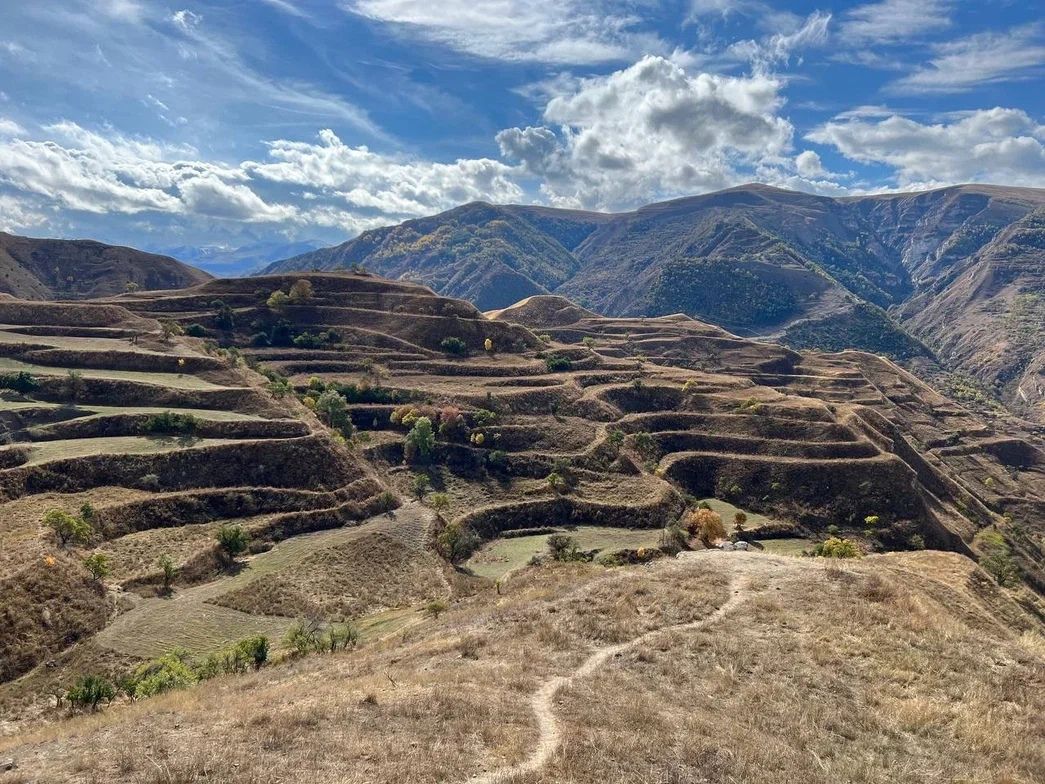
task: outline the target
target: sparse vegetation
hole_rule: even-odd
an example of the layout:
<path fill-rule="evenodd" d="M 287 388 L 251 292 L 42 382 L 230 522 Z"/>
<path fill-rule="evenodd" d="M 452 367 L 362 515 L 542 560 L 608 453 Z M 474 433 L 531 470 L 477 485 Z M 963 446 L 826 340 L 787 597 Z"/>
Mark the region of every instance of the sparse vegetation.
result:
<path fill-rule="evenodd" d="M 229 564 L 233 563 L 238 556 L 247 550 L 249 543 L 249 534 L 239 525 L 227 524 L 221 526 L 216 534 L 216 538 L 220 552 L 224 561 Z"/>

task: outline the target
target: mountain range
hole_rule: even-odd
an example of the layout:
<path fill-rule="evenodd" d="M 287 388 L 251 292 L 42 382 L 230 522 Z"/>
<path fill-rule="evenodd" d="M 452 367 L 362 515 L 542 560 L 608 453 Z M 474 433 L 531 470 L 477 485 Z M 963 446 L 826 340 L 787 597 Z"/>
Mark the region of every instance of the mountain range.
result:
<path fill-rule="evenodd" d="M 472 203 L 432 216 L 372 230 L 340 245 L 304 253 L 269 265 L 263 273 L 362 267 L 385 276 L 422 282 L 441 294 L 468 299 L 483 310 L 501 309 L 531 295 L 557 293 L 599 314 L 611 316 L 657 316 L 681 312 L 745 336 L 772 339 L 798 349 L 865 349 L 905 361 L 931 376 L 938 373 L 953 395 L 970 403 L 998 398 L 1029 419 L 1045 419 L 1045 190 L 968 184 L 924 192 L 829 198 L 754 184 L 612 214 L 531 206 Z"/>

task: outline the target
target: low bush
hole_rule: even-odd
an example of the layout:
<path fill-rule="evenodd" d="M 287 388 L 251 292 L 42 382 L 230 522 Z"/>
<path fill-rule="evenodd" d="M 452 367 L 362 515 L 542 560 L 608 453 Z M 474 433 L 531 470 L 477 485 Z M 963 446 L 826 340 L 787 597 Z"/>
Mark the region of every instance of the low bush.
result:
<path fill-rule="evenodd" d="M 861 554 L 859 547 L 855 542 L 847 538 L 831 537 L 823 542 L 817 543 L 813 551 L 814 556 L 833 558 L 852 558 L 859 557 Z"/>
<path fill-rule="evenodd" d="M 72 706 L 93 711 L 97 710 L 99 703 L 103 701 L 110 703 L 116 696 L 117 692 L 115 687 L 108 680 L 96 675 L 86 675 L 79 678 L 75 685 L 68 691 L 66 697 Z"/>
<path fill-rule="evenodd" d="M 445 352 L 449 354 L 461 356 L 466 355 L 468 350 L 466 343 L 460 338 L 454 336 L 450 336 L 443 339 L 440 343 L 440 348 Z"/>
<path fill-rule="evenodd" d="M 199 420 L 193 415 L 168 411 L 157 414 L 149 415 L 144 421 L 141 428 L 143 433 L 152 434 L 167 434 L 188 435 L 195 432 L 199 424 Z"/>
<path fill-rule="evenodd" d="M 249 543 L 249 536 L 242 526 L 226 524 L 221 526 L 216 534 L 216 538 L 223 560 L 231 564 L 238 555 L 246 551 Z"/>
<path fill-rule="evenodd" d="M 33 375 L 25 371 L 19 371 L 17 372 L 0 374 L 0 388 L 11 389 L 20 393 L 27 394 L 38 388 L 39 383 Z"/>
<path fill-rule="evenodd" d="M 185 334 L 190 337 L 203 338 L 207 336 L 207 331 L 205 327 L 198 323 L 193 323 L 185 327 Z"/>
<path fill-rule="evenodd" d="M 168 691 L 187 688 L 198 681 L 197 675 L 190 666 L 188 653 L 182 649 L 176 649 L 164 655 L 140 666 L 134 671 L 135 687 L 135 697 L 139 699 L 154 696 Z"/>
<path fill-rule="evenodd" d="M 566 357 L 559 355 L 550 355 L 545 358 L 545 364 L 548 372 L 566 372 L 572 369 L 572 362 Z"/>
<path fill-rule="evenodd" d="M 993 529 L 985 529 L 977 533 L 973 541 L 974 547 L 980 552 L 979 565 L 993 577 L 1002 587 L 1010 587 L 1018 584 L 1020 577 L 1019 571 L 1011 556 L 1011 549 L 1001 533 Z"/>
<path fill-rule="evenodd" d="M 456 564 L 462 562 L 472 555 L 481 544 L 481 539 L 474 531 L 458 522 L 451 522 L 445 526 L 436 539 L 437 551 L 450 562 Z"/>

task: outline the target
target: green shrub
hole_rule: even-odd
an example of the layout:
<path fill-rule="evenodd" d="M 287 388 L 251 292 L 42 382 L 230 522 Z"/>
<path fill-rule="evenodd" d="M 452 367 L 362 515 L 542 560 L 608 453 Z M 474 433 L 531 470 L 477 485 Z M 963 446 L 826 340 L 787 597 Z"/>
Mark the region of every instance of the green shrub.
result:
<path fill-rule="evenodd" d="M 20 393 L 27 394 L 38 388 L 39 383 L 33 375 L 25 371 L 19 371 L 12 373 L 7 373 L 0 375 L 0 388 L 11 389 Z"/>
<path fill-rule="evenodd" d="M 169 411 L 165 411 L 158 414 L 149 415 L 144 421 L 141 428 L 144 433 L 157 434 L 171 434 L 188 435 L 194 433 L 199 425 L 199 421 L 194 415 Z"/>
<path fill-rule="evenodd" d="M 69 702 L 74 706 L 83 709 L 97 710 L 98 705 L 102 700 L 109 704 L 116 696 L 117 692 L 115 688 L 108 680 L 96 675 L 86 675 L 79 678 L 75 685 L 69 690 L 66 696 Z"/>
<path fill-rule="evenodd" d="M 574 538 L 565 534 L 552 534 L 547 539 L 547 548 L 553 560 L 561 562 L 584 560 L 582 555 Z"/>
<path fill-rule="evenodd" d="M 322 627 L 319 621 L 314 619 L 302 619 L 295 623 L 287 632 L 284 638 L 284 643 L 291 651 L 293 655 L 302 656 L 312 652 L 323 650 L 324 644 Z"/>
<path fill-rule="evenodd" d="M 565 372 L 571 370 L 572 366 L 572 362 L 566 357 L 559 355 L 550 355 L 545 358 L 545 364 L 548 372 Z"/>
<path fill-rule="evenodd" d="M 156 474 L 149 473 L 142 476 L 139 480 L 139 484 L 142 489 L 157 491 L 161 488 L 161 484 L 160 477 Z"/>
<path fill-rule="evenodd" d="M 688 538 L 686 530 L 677 523 L 665 527 L 662 532 L 660 542 L 660 548 L 665 552 L 672 555 L 676 554 L 681 551 L 687 549 L 688 545 Z"/>
<path fill-rule="evenodd" d="M 239 525 L 226 524 L 221 526 L 216 535 L 218 546 L 224 560 L 229 563 L 233 562 L 238 555 L 246 551 L 249 543 L 249 534 Z"/>
<path fill-rule="evenodd" d="M 164 593 L 170 593 L 173 582 L 177 574 L 177 570 L 172 559 L 165 554 L 160 556 L 157 562 L 161 570 L 162 586 Z"/>
<path fill-rule="evenodd" d="M 276 290 L 270 294 L 266 301 L 266 306 L 270 309 L 277 312 L 283 312 L 290 303 L 291 299 L 286 293 L 281 290 Z"/>
<path fill-rule="evenodd" d="M 438 599 L 428 602 L 424 607 L 425 614 L 431 617 L 436 618 L 448 609 L 448 605 L 446 601 Z"/>
<path fill-rule="evenodd" d="M 236 649 L 244 655 L 255 669 L 260 669 L 268 659 L 269 649 L 269 641 L 266 636 L 258 634 L 246 638 L 237 643 Z"/>
<path fill-rule="evenodd" d="M 43 524 L 54 532 L 59 544 L 64 546 L 71 542 L 80 543 L 87 542 L 93 533 L 92 526 L 81 518 L 70 514 L 60 509 L 55 508 L 48 511 L 43 518 Z"/>
<path fill-rule="evenodd" d="M 182 649 L 176 649 L 164 655 L 140 666 L 134 672 L 136 698 L 146 698 L 173 690 L 188 688 L 197 682 L 197 677 L 189 665 L 189 654 Z"/>
<path fill-rule="evenodd" d="M 207 336 L 207 331 L 205 327 L 198 323 L 194 323 L 185 327 L 185 334 L 190 337 L 203 338 Z"/>
<path fill-rule="evenodd" d="M 491 450 L 486 456 L 486 463 L 489 468 L 496 471 L 503 470 L 507 467 L 508 463 L 507 453 L 502 450 Z"/>
<path fill-rule="evenodd" d="M 433 453 L 435 446 L 435 438 L 431 420 L 425 416 L 418 417 L 406 437 L 405 454 L 407 460 L 427 460 Z"/>
<path fill-rule="evenodd" d="M 348 410 L 347 400 L 338 392 L 332 389 L 327 389 L 316 399 L 315 408 L 316 413 L 325 424 L 340 432 L 347 437 L 351 436 L 353 428 Z"/>
<path fill-rule="evenodd" d="M 859 547 L 855 542 L 847 538 L 831 537 L 823 542 L 817 543 L 813 552 L 815 556 L 831 558 L 852 558 L 859 557 L 861 554 Z"/>
<path fill-rule="evenodd" d="M 461 356 L 465 355 L 468 351 L 466 343 L 460 337 L 451 336 L 443 339 L 440 343 L 440 347 L 445 353 Z"/>
<path fill-rule="evenodd" d="M 973 543 L 976 550 L 980 553 L 979 564 L 982 568 L 994 577 L 998 584 L 1004 587 L 1010 587 L 1018 584 L 1020 577 L 1019 571 L 1011 556 L 1011 549 L 1001 533 L 993 529 L 984 529 L 975 536 Z"/>
<path fill-rule="evenodd" d="M 427 493 L 431 483 L 428 475 L 423 473 L 418 473 L 413 478 L 411 487 L 413 495 L 419 500 L 423 499 L 424 495 Z"/>
<path fill-rule="evenodd" d="M 477 427 L 485 427 L 493 424 L 497 419 L 498 415 L 493 411 L 483 408 L 477 408 L 472 414 L 473 421 Z"/>
<path fill-rule="evenodd" d="M 331 653 L 341 650 L 346 650 L 355 646 L 358 642 L 360 634 L 357 628 L 351 624 L 337 624 L 330 627 L 323 639 L 323 647 Z"/>
<path fill-rule="evenodd" d="M 100 581 L 111 573 L 111 568 L 108 557 L 101 553 L 93 553 L 86 557 L 83 562 L 85 567 L 96 580 Z"/>

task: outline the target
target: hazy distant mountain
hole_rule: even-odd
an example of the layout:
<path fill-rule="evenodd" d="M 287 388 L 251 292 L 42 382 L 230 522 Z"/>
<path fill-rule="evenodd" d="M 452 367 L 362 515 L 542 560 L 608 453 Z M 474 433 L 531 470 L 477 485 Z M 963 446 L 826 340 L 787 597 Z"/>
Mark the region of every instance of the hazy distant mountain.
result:
<path fill-rule="evenodd" d="M 750 184 L 716 193 L 655 204 L 630 213 L 606 214 L 512 205 L 469 204 L 441 214 L 369 231 L 348 242 L 270 264 L 265 272 L 346 268 L 358 263 L 380 274 L 422 281 L 442 294 L 468 298 L 483 309 L 502 308 L 533 294 L 557 293 L 605 315 L 659 315 L 681 311 L 744 335 L 772 337 L 797 348 L 859 348 L 909 359 L 935 352 L 947 366 L 975 377 L 1025 413 L 1045 418 L 1045 337 L 1042 333 L 1045 309 L 1044 190 L 970 185 L 917 193 L 830 198 Z"/>
<path fill-rule="evenodd" d="M 146 290 L 181 288 L 201 283 L 212 278 L 209 274 L 172 258 L 126 247 L 109 245 L 89 240 L 34 239 L 0 232 L 0 291 L 25 299 L 51 299 L 95 297 L 122 293 L 129 281 Z"/>
<path fill-rule="evenodd" d="M 290 242 L 257 242 L 237 247 L 219 246 L 178 246 L 161 248 L 161 252 L 205 270 L 213 275 L 221 277 L 239 276 L 256 272 L 272 262 L 292 256 L 303 254 L 324 247 L 322 242 L 311 240 Z"/>

